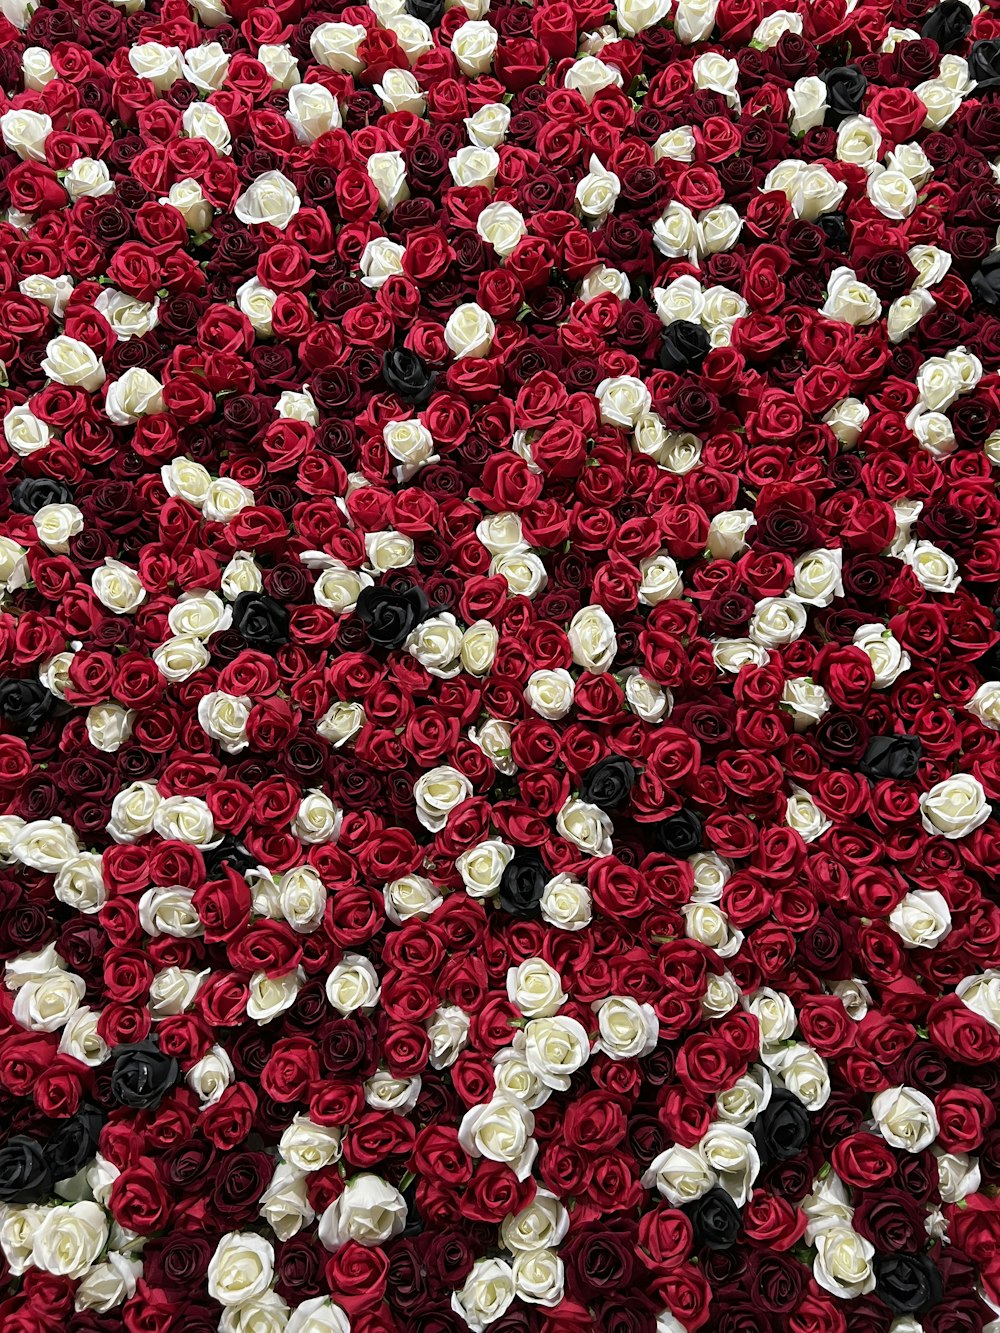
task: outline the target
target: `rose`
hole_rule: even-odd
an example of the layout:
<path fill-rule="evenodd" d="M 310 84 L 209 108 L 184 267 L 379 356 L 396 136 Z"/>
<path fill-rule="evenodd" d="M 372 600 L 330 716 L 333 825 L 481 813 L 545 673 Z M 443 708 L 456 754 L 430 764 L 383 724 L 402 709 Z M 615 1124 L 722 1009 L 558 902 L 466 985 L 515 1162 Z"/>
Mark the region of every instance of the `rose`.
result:
<path fill-rule="evenodd" d="M 163 1054 L 152 1039 L 119 1047 L 112 1053 L 114 1062 L 111 1078 L 111 1093 L 121 1105 L 141 1109 L 157 1106 L 164 1095 L 177 1081 L 179 1071 L 176 1059 Z"/>
<path fill-rule="evenodd" d="M 930 834 L 953 840 L 963 838 L 980 826 L 991 816 L 992 808 L 986 800 L 984 790 L 977 779 L 967 774 L 959 774 L 938 783 L 920 797 L 921 818 L 924 829 Z"/>

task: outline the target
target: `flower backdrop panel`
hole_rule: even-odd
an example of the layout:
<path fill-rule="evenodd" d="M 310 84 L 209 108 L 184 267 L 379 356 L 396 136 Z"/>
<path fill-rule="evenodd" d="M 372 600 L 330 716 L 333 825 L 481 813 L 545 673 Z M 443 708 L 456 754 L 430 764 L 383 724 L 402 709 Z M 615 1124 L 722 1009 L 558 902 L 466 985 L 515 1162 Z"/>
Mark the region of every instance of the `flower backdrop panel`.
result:
<path fill-rule="evenodd" d="M 10 1333 L 578 1333 L 997 1333 L 1000 1328 L 1000 492 L 1000 4 L 991 0 L 370 0 L 0 0 L 0 1329 Z"/>

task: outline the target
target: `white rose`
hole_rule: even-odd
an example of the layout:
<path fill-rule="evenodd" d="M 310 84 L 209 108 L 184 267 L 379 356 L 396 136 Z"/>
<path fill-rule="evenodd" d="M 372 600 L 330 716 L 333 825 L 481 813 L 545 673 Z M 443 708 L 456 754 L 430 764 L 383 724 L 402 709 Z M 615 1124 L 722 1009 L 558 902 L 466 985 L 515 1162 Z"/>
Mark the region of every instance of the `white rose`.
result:
<path fill-rule="evenodd" d="M 769 597 L 757 602 L 749 627 L 750 637 L 756 643 L 767 648 L 784 646 L 798 639 L 806 628 L 807 614 L 800 603 L 787 597 Z"/>
<path fill-rule="evenodd" d="M 237 1306 L 224 1309 L 219 1325 L 219 1333 L 285 1333 L 289 1314 L 288 1304 L 273 1290 L 269 1290 L 258 1297 Z"/>
<path fill-rule="evenodd" d="M 95 1202 L 84 1201 L 48 1209 L 33 1235 L 31 1263 L 46 1272 L 75 1279 L 83 1277 L 101 1255 L 108 1238 L 108 1222 L 104 1210 Z"/>
<path fill-rule="evenodd" d="M 596 394 L 600 407 L 602 422 L 631 430 L 640 417 L 650 411 L 651 399 L 649 391 L 643 382 L 635 377 L 626 375 L 602 380 L 597 388 Z"/>
<path fill-rule="evenodd" d="M 577 184 L 575 195 L 576 201 L 584 217 L 596 220 L 602 219 L 614 210 L 621 188 L 621 182 L 616 174 L 607 170 L 596 155 L 592 155 L 589 164 L 589 171 Z"/>
<path fill-rule="evenodd" d="M 591 896 L 586 886 L 568 874 L 562 873 L 548 881 L 539 904 L 542 917 L 547 923 L 560 929 L 576 931 L 588 926 L 592 918 Z"/>
<path fill-rule="evenodd" d="M 138 300 L 112 288 L 103 288 L 93 306 L 106 320 L 120 341 L 127 341 L 134 337 L 143 337 L 155 327 L 158 321 L 158 300 L 151 303 Z"/>
<path fill-rule="evenodd" d="M 721 1122 L 713 1122 L 697 1147 L 699 1154 L 717 1176 L 719 1185 L 729 1193 L 738 1207 L 742 1207 L 748 1198 L 761 1166 L 760 1159 L 753 1135 L 749 1130 Z"/>
<path fill-rule="evenodd" d="M 994 681 L 986 681 L 978 688 L 973 696 L 965 706 L 966 710 L 976 717 L 986 726 L 993 730 L 1000 730 L 1000 682 Z"/>
<path fill-rule="evenodd" d="M 599 1036 L 593 1050 L 604 1052 L 611 1059 L 624 1059 L 641 1058 L 655 1049 L 659 1035 L 659 1022 L 653 1007 L 647 1003 L 641 1004 L 630 997 L 612 996 L 593 1005 L 598 1021 Z"/>
<path fill-rule="evenodd" d="M 296 999 L 302 979 L 300 970 L 276 976 L 271 976 L 262 971 L 251 974 L 246 1010 L 248 1017 L 260 1025 L 265 1025 L 292 1006 Z"/>
<path fill-rule="evenodd" d="M 571 1076 L 586 1064 L 590 1056 L 590 1041 L 586 1030 L 577 1020 L 561 1015 L 531 1019 L 515 1037 L 514 1048 L 525 1060 L 530 1071 L 546 1086 L 558 1091 L 567 1091 L 570 1086 Z"/>
<path fill-rule="evenodd" d="M 271 289 L 263 286 L 255 276 L 241 284 L 236 293 L 237 306 L 248 319 L 258 336 L 269 337 L 272 333 L 273 308 L 277 300 L 277 293 Z"/>
<path fill-rule="evenodd" d="M 459 149 L 449 161 L 449 170 L 455 185 L 464 188 L 483 186 L 492 190 L 495 184 L 495 177 L 500 165 L 500 156 L 493 147 L 483 148 L 476 145 L 471 145 Z"/>
<path fill-rule="evenodd" d="M 511 109 L 502 103 L 487 103 L 476 111 L 472 116 L 465 118 L 464 123 L 470 142 L 480 147 L 497 147 L 505 138 L 511 117 Z"/>
<path fill-rule="evenodd" d="M 392 114 L 404 111 L 410 112 L 418 117 L 423 115 L 426 108 L 426 99 L 415 77 L 410 71 L 396 68 L 390 68 L 383 74 L 381 82 L 373 85 L 375 93 L 382 99 L 386 112 Z"/>
<path fill-rule="evenodd" d="M 612 850 L 613 823 L 607 813 L 597 806 L 579 799 L 571 798 L 562 807 L 557 815 L 556 826 L 560 835 L 587 855 L 598 856 L 609 856 Z"/>
<path fill-rule="evenodd" d="M 373 586 L 374 580 L 365 572 L 351 569 L 339 560 L 331 560 L 329 565 L 321 571 L 314 587 L 314 596 L 317 604 L 333 611 L 338 614 L 347 614 L 354 610 L 361 592 L 365 588 Z"/>
<path fill-rule="evenodd" d="M 933 357 L 927 359 L 921 366 L 917 373 L 916 382 L 922 405 L 931 411 L 943 412 L 954 403 L 962 389 L 962 385 L 957 368 L 944 357 Z"/>
<path fill-rule="evenodd" d="M 823 125 L 827 109 L 826 83 L 817 76 L 800 77 L 788 94 L 789 105 L 791 112 L 790 130 L 794 135 L 803 135 L 810 130 Z"/>
<path fill-rule="evenodd" d="M 457 359 L 468 357 L 485 357 L 491 349 L 495 333 L 495 324 L 490 315 L 475 302 L 460 304 L 450 316 L 445 326 L 444 335 L 446 344 Z M 466 24 L 460 32 L 470 25 Z"/>
<path fill-rule="evenodd" d="M 227 1233 L 220 1239 L 208 1268 L 208 1294 L 223 1306 L 234 1306 L 261 1296 L 269 1288 L 273 1275 L 274 1253 L 272 1246 L 264 1238 L 252 1233 Z"/>
<path fill-rule="evenodd" d="M 819 312 L 830 318 L 848 323 L 856 327 L 872 323 L 878 319 L 881 313 L 881 303 L 876 292 L 870 287 L 859 280 L 852 269 L 840 266 L 831 273 L 827 283 L 827 299 Z"/>
<path fill-rule="evenodd" d="M 417 817 L 424 828 L 433 833 L 439 832 L 446 826 L 449 815 L 453 809 L 472 795 L 472 784 L 462 773 L 447 765 L 441 765 L 422 774 L 414 785 L 413 792 Z"/>
<path fill-rule="evenodd" d="M 508 1214 L 501 1224 L 500 1235 L 504 1248 L 517 1255 L 557 1247 L 565 1237 L 569 1229 L 570 1219 L 568 1211 L 554 1194 L 540 1186 L 535 1192 L 533 1200 L 515 1215 Z"/>
<path fill-rule="evenodd" d="M 304 1176 L 286 1163 L 279 1163 L 276 1167 L 272 1179 L 259 1200 L 259 1213 L 282 1242 L 288 1239 L 314 1220 L 315 1213 L 308 1199 Z"/>
<path fill-rule="evenodd" d="M 632 671 L 625 679 L 625 691 L 626 701 L 630 709 L 645 722 L 652 724 L 657 723 L 672 712 L 673 700 L 671 692 L 657 683 L 650 680 L 637 671 Z"/>
<path fill-rule="evenodd" d="M 870 118 L 860 115 L 855 115 L 843 119 L 838 127 L 837 160 L 871 169 L 878 161 L 882 143 L 881 132 Z"/>
<path fill-rule="evenodd" d="M 58 383 L 92 392 L 104 385 L 106 377 L 103 362 L 85 343 L 65 335 L 61 335 L 47 342 L 45 358 L 41 361 L 41 369 L 50 378 Z"/>
<path fill-rule="evenodd" d="M 410 874 L 385 885 L 383 893 L 386 915 L 397 926 L 414 917 L 427 918 L 443 903 L 443 898 L 435 885 L 426 877 L 416 874 Z"/>
<path fill-rule="evenodd" d="M 499 38 L 498 32 L 488 21 L 470 20 L 461 25 L 456 31 L 451 42 L 451 49 L 463 74 L 472 78 L 484 73 L 490 69 Z"/>
<path fill-rule="evenodd" d="M 910 178 L 901 170 L 875 168 L 869 178 L 867 192 L 870 200 L 883 216 L 895 220 L 902 220 L 910 216 L 916 206 L 917 200 L 917 190 Z"/>
<path fill-rule="evenodd" d="M 654 1187 L 675 1208 L 698 1200 L 717 1184 L 718 1177 L 715 1171 L 697 1150 L 675 1144 L 655 1157 L 641 1178 L 642 1185 L 646 1188 Z"/>
<path fill-rule="evenodd" d="M 179 840 L 201 848 L 207 848 L 211 846 L 215 837 L 214 821 L 207 803 L 200 798 L 189 796 L 175 796 L 161 800 L 155 810 L 153 817 L 153 828 L 162 838 Z"/>
<path fill-rule="evenodd" d="M 890 342 L 896 344 L 904 340 L 919 323 L 921 319 L 935 307 L 935 299 L 928 290 L 915 286 L 911 291 L 895 299 L 890 306 L 887 316 L 887 329 Z"/>
<path fill-rule="evenodd" d="M 343 1016 L 358 1010 L 370 1010 L 377 1004 L 381 991 L 377 974 L 369 959 L 359 955 L 346 953 L 329 975 L 326 984 L 326 993 L 331 1004 Z"/>
<path fill-rule="evenodd" d="M 511 203 L 499 202 L 489 205 L 480 212 L 477 222 L 477 234 L 503 259 L 512 254 L 521 240 L 527 233 L 527 227 L 521 214 Z"/>
<path fill-rule="evenodd" d="M 713 660 L 718 668 L 731 674 L 737 674 L 746 665 L 765 666 L 769 660 L 767 649 L 748 638 L 718 639 L 713 645 Z"/>
<path fill-rule="evenodd" d="M 323 134 L 341 127 L 342 121 L 339 105 L 332 93 L 320 83 L 301 83 L 294 86 L 288 91 L 288 108 L 286 117 L 299 143 L 312 143 Z"/>
<path fill-rule="evenodd" d="M 343 814 L 325 792 L 315 789 L 311 789 L 303 795 L 292 823 L 291 830 L 295 836 L 305 843 L 314 845 L 334 841 L 338 838 L 343 820 Z"/>
<path fill-rule="evenodd" d="M 115 753 L 125 741 L 131 737 L 135 715 L 134 710 L 126 709 L 116 703 L 110 702 L 92 706 L 88 711 L 85 720 L 85 724 L 89 741 L 95 748 L 107 753 Z"/>
<path fill-rule="evenodd" d="M 279 903 L 282 916 L 296 932 L 306 934 L 314 932 L 321 924 L 327 900 L 327 891 L 316 871 L 310 866 L 302 865 L 284 872 L 279 879 Z"/>
<path fill-rule="evenodd" d="M 879 1093 L 872 1101 L 872 1114 L 882 1135 L 891 1146 L 913 1153 L 919 1153 L 932 1144 L 938 1134 L 938 1123 L 933 1101 L 919 1090 L 904 1086 L 896 1086 Z"/>
<path fill-rule="evenodd" d="M 85 990 L 83 979 L 77 975 L 57 969 L 40 979 L 27 981 L 17 989 L 13 1006 L 13 1015 L 17 1023 L 30 1031 L 43 1032 L 54 1032 L 63 1027 L 80 1006 Z"/>
<path fill-rule="evenodd" d="M 52 61 L 50 52 L 43 47 L 31 46 L 24 49 L 21 61 L 23 79 L 25 88 L 38 92 L 58 76 Z"/>
<path fill-rule="evenodd" d="M 280 172 L 273 169 L 258 176 L 237 200 L 234 209 L 236 217 L 247 225 L 267 223 L 281 230 L 286 228 L 301 206 L 301 202 L 293 183 Z"/>
<path fill-rule="evenodd" d="M 166 196 L 159 198 L 159 203 L 174 207 L 181 213 L 189 230 L 196 233 L 206 233 L 211 226 L 213 211 L 212 207 L 204 197 L 200 184 L 192 179 L 186 179 L 172 184 Z"/>
<path fill-rule="evenodd" d="M 713 558 L 719 559 L 726 558 L 731 559 L 747 548 L 746 534 L 756 521 L 753 511 L 744 509 L 725 511 L 714 516 L 711 521 L 708 538 L 708 548 Z"/>
<path fill-rule="evenodd" d="M 409 189 L 407 184 L 405 163 L 402 153 L 396 150 L 371 154 L 366 163 L 367 174 L 378 190 L 380 205 L 383 210 L 390 212 L 401 202 L 409 197 Z"/>
<path fill-rule="evenodd" d="M 12 451 L 20 457 L 27 457 L 48 447 L 52 437 L 49 426 L 39 418 L 35 416 L 27 405 L 20 405 L 13 408 L 4 416 L 3 423 L 4 436 Z"/>
<path fill-rule="evenodd" d="M 513 1282 L 517 1297 L 526 1302 L 547 1307 L 558 1305 L 564 1299 L 565 1275 L 563 1262 L 554 1250 L 541 1249 L 516 1255 L 513 1265 Z"/>
<path fill-rule="evenodd" d="M 575 613 L 568 629 L 568 637 L 575 664 L 594 674 L 606 672 L 610 667 L 617 653 L 618 646 L 613 621 L 606 611 L 598 605 L 589 605 Z"/>
<path fill-rule="evenodd" d="M 476 1261 L 461 1290 L 452 1293 L 451 1308 L 473 1333 L 480 1333 L 503 1316 L 512 1303 L 516 1294 L 513 1270 L 507 1262 L 498 1258 L 487 1258 Z"/>
<path fill-rule="evenodd" d="M 591 268 L 580 283 L 580 300 L 589 301 L 606 292 L 610 293 L 623 301 L 628 300 L 631 294 L 631 284 L 626 274 L 618 269 L 612 268 L 602 263 Z"/>
<path fill-rule="evenodd" d="M 504 578 L 512 595 L 525 597 L 531 599 L 547 585 L 548 576 L 543 560 L 532 551 L 512 551 L 494 557 L 490 565 L 490 577 L 499 575 Z"/>
<path fill-rule="evenodd" d="M 816 1236 L 814 1242 L 817 1252 L 813 1265 L 813 1272 L 816 1282 L 824 1289 L 840 1299 L 852 1299 L 870 1292 L 874 1289 L 876 1280 L 872 1263 L 875 1253 L 874 1246 L 859 1236 L 849 1225 L 834 1225 Z"/>
<path fill-rule="evenodd" d="M 795 831 L 807 842 L 812 842 L 821 836 L 830 827 L 832 822 L 819 808 L 808 793 L 798 789 L 786 801 L 786 825 Z"/>
<path fill-rule="evenodd" d="M 297 1115 L 284 1131 L 279 1143 L 279 1150 L 283 1159 L 299 1171 L 307 1173 L 319 1170 L 340 1159 L 342 1129 L 338 1126 L 327 1126 L 314 1123 L 307 1116 Z"/>
<path fill-rule="evenodd" d="M 467 1043 L 470 1023 L 469 1016 L 460 1007 L 453 1005 L 440 1006 L 429 1021 L 427 1028 L 430 1045 L 430 1063 L 434 1069 L 442 1070 L 451 1066 Z"/>
<path fill-rule="evenodd" d="M 18 111 L 6 111 L 0 118 L 0 134 L 8 148 L 24 161 L 45 162 L 45 141 L 52 132 L 52 118 L 39 111 L 29 111 L 26 107 Z"/>
<path fill-rule="evenodd" d="M 654 246 L 662 254 L 671 258 L 685 257 L 696 263 L 700 252 L 701 230 L 691 210 L 677 200 L 672 200 L 653 226 Z"/>
<path fill-rule="evenodd" d="M 819 721 L 831 707 L 831 701 L 825 690 L 806 677 L 797 677 L 786 680 L 783 687 L 781 706 L 791 714 L 796 732 L 804 731 Z"/>
<path fill-rule="evenodd" d="M 984 789 L 979 781 L 970 774 L 962 773 L 950 777 L 937 784 L 919 797 L 922 824 L 926 832 L 952 840 L 963 838 L 987 821 L 993 809 L 986 799 Z"/>
<path fill-rule="evenodd" d="M 276 90 L 288 90 L 299 85 L 299 74 L 298 65 L 288 46 L 280 44 L 264 44 L 258 48 L 257 58 L 272 78 L 272 87 Z"/>
<path fill-rule="evenodd" d="M 844 595 L 842 579 L 843 553 L 842 549 L 814 549 L 806 552 L 797 558 L 794 565 L 793 597 L 807 605 L 822 607 L 830 605 L 836 598 Z"/>
<path fill-rule="evenodd" d="M 705 902 L 716 902 L 721 898 L 723 890 L 732 873 L 731 865 L 713 852 L 698 852 L 687 858 L 692 870 L 694 885 L 692 901 Z"/>
<path fill-rule="evenodd" d="M 292 1311 L 285 1327 L 285 1333 L 350 1333 L 351 1326 L 347 1316 L 341 1307 L 331 1302 L 328 1297 L 320 1296 L 303 1302 Z"/>
<path fill-rule="evenodd" d="M 350 1240 L 369 1247 L 380 1246 L 401 1232 L 406 1224 L 407 1205 L 399 1191 L 376 1175 L 362 1172 L 351 1180 L 337 1199 L 325 1209 L 317 1230 L 318 1238 L 327 1250 L 335 1252 Z"/>
<path fill-rule="evenodd" d="M 917 270 L 917 277 L 914 283 L 914 288 L 924 288 L 933 286 L 940 282 L 950 269 L 952 261 L 951 254 L 932 245 L 920 244 L 909 248 L 908 257 Z"/>
<path fill-rule="evenodd" d="M 131 47 L 128 52 L 129 63 L 135 74 L 150 81 L 159 93 L 171 87 L 173 83 L 184 77 L 183 54 L 178 47 L 163 45 L 154 41 Z"/>
<path fill-rule="evenodd" d="M 107 830 L 117 843 L 133 843 L 152 831 L 154 817 L 161 800 L 154 783 L 136 782 L 120 790 L 113 799 L 111 819 Z"/>
<path fill-rule="evenodd" d="M 105 401 L 105 413 L 113 423 L 120 426 L 132 425 L 143 416 L 161 413 L 164 409 L 161 383 L 142 367 L 129 367 L 121 377 L 109 386 Z"/>
<path fill-rule="evenodd" d="M 202 92 L 209 93 L 222 87 L 226 79 L 229 68 L 229 56 L 219 42 L 212 42 L 196 47 L 189 48 L 184 54 L 183 69 L 185 78 Z"/>
<path fill-rule="evenodd" d="M 793 1036 L 797 1022 L 795 1009 L 788 995 L 765 986 L 757 991 L 746 1006 L 749 1012 L 757 1018 L 759 1025 L 762 1051 L 779 1047 Z"/>
<path fill-rule="evenodd" d="M 699 89 L 706 89 L 722 94 L 733 109 L 740 110 L 740 101 L 737 89 L 739 75 L 739 68 L 735 59 L 729 59 L 717 52 L 708 52 L 701 55 L 693 62 L 692 71 L 695 87 Z"/>
<path fill-rule="evenodd" d="M 690 163 L 693 159 L 698 144 L 691 126 L 684 125 L 661 134 L 654 144 L 654 160 L 658 161 L 665 157 L 670 160 Z"/>
<path fill-rule="evenodd" d="M 231 133 L 227 122 L 218 110 L 208 102 L 194 102 L 185 109 L 182 118 L 182 126 L 188 137 L 206 140 L 220 154 L 231 154 Z"/>
<path fill-rule="evenodd" d="M 940 892 L 932 890 L 915 890 L 906 894 L 889 915 L 889 925 L 901 939 L 905 948 L 933 948 L 951 932 L 951 917 L 947 902 Z"/>
<path fill-rule="evenodd" d="M 860 626 L 855 633 L 853 642 L 868 656 L 875 673 L 875 684 L 877 688 L 886 688 L 892 685 L 900 675 L 910 669 L 911 659 L 886 626 L 879 624 Z"/>
<path fill-rule="evenodd" d="M 930 542 L 925 540 L 910 543 L 902 553 L 903 562 L 912 568 L 919 583 L 928 590 L 937 593 L 953 593 L 961 581 L 957 563 L 951 555 L 935 546 Z"/>
<path fill-rule="evenodd" d="M 152 1018 L 157 1019 L 184 1012 L 190 1008 L 201 984 L 208 974 L 208 970 L 198 973 L 172 966 L 164 969 L 155 976 L 149 990 L 148 1005 Z"/>
<path fill-rule="evenodd" d="M 564 78 L 564 85 L 567 89 L 578 91 L 587 103 L 591 103 L 598 92 L 609 86 L 621 87 L 623 83 L 623 76 L 617 67 L 609 65 L 592 55 L 584 55 L 569 66 Z"/>
<path fill-rule="evenodd" d="M 534 1129 L 534 1117 L 530 1110 L 508 1095 L 497 1095 L 490 1103 L 473 1106 L 464 1116 L 459 1129 L 459 1142 L 465 1152 L 474 1157 L 482 1157 L 509 1165 L 520 1181 L 528 1178 L 537 1153 L 537 1144 L 532 1137 Z M 532 1020 L 536 1022 L 550 1022 L 554 1020 Z"/>
<path fill-rule="evenodd" d="M 729 250 L 737 243 L 744 223 L 733 205 L 723 204 L 703 212 L 699 220 L 703 249 L 706 254 L 720 253 Z M 736 314 L 729 317 L 729 321 L 746 313 L 746 304 L 743 299 L 734 295 L 732 298 Z M 723 288 L 712 288 L 712 292 L 722 292 Z"/>
<path fill-rule="evenodd" d="M 102 873 L 102 856 L 98 853 L 80 852 L 63 862 L 55 877 L 53 891 L 56 898 L 84 914 L 92 914 L 100 910 L 106 899 L 106 888 Z"/>
<path fill-rule="evenodd" d="M 364 65 L 358 54 L 358 49 L 368 33 L 363 25 L 331 22 L 318 25 L 310 37 L 310 49 L 313 56 L 320 64 L 342 73 L 356 75 L 362 72 Z"/>
<path fill-rule="evenodd" d="M 526 1018 L 545 1017 L 555 1014 L 567 998 L 563 989 L 559 973 L 541 958 L 530 958 L 508 969 L 506 987 L 509 1000 Z"/>
<path fill-rule="evenodd" d="M 456 865 L 469 895 L 476 898 L 490 897 L 498 893 L 503 872 L 514 856 L 514 848 L 499 839 L 488 839 L 462 853 L 456 860 Z"/>
<path fill-rule="evenodd" d="M 808 1110 L 819 1110 L 828 1102 L 832 1090 L 826 1062 L 817 1052 L 803 1043 L 794 1043 L 778 1052 L 764 1057 L 771 1071 L 779 1076 L 787 1089 L 795 1094 Z"/>
<path fill-rule="evenodd" d="M 232 478 L 220 477 L 212 481 L 208 489 L 203 509 L 203 515 L 205 519 L 212 522 L 227 523 L 244 509 L 254 504 L 254 497 L 252 492 Z"/>
<path fill-rule="evenodd" d="M 943 1203 L 959 1203 L 969 1195 L 980 1191 L 982 1180 L 981 1171 L 977 1160 L 964 1153 L 938 1153 L 937 1160 L 939 1189 Z"/>
<path fill-rule="evenodd" d="M 759 21 L 751 40 L 753 45 L 765 49 L 772 49 L 786 32 L 801 34 L 803 30 L 803 19 L 801 14 L 779 9 Z"/>
<path fill-rule="evenodd" d="M 769 1074 L 764 1067 L 758 1066 L 738 1080 L 735 1084 L 717 1094 L 716 1105 L 719 1119 L 740 1128 L 747 1128 L 769 1103 L 773 1087 Z"/>
<path fill-rule="evenodd" d="M 159 671 L 168 681 L 175 682 L 185 680 L 208 665 L 211 658 L 200 638 L 188 635 L 171 638 L 154 650 L 153 659 Z"/>
<path fill-rule="evenodd" d="M 962 97 L 939 78 L 919 84 L 914 90 L 917 96 L 925 104 L 926 112 L 923 128 L 937 130 L 947 123 L 961 106 Z"/>
<path fill-rule="evenodd" d="M 386 1071 L 379 1071 L 364 1083 L 366 1105 L 376 1110 L 408 1112 L 412 1110 L 418 1101 L 422 1086 L 422 1080 L 419 1075 L 405 1078 L 394 1078 Z"/>
<path fill-rule="evenodd" d="M 91 581 L 93 589 L 98 599 L 103 605 L 117 614 L 131 614 L 145 601 L 147 594 L 135 571 L 110 557 L 106 557 L 103 565 L 94 570 Z"/>
<path fill-rule="evenodd" d="M 365 724 L 366 719 L 362 705 L 353 702 L 339 701 L 332 705 L 316 725 L 317 733 L 336 747 L 340 748 L 356 735 Z"/>
<path fill-rule="evenodd" d="M 209 1051 L 188 1070 L 185 1077 L 188 1086 L 195 1094 L 204 1106 L 212 1105 L 220 1099 L 228 1086 L 232 1083 L 235 1075 L 233 1064 L 224 1048 L 214 1045 Z"/>
<path fill-rule="evenodd" d="M 710 36 L 715 25 L 718 0 L 680 0 L 674 12 L 674 27 L 677 38 L 685 45 L 689 45 L 706 40 Z"/>
<path fill-rule="evenodd" d="M 511 777 L 516 771 L 516 765 L 512 757 L 512 743 L 510 726 L 498 719 L 489 718 L 480 728 L 473 727 L 469 728 L 469 739 L 479 747 L 501 773 Z"/>
<path fill-rule="evenodd" d="M 40 872 L 53 875 L 60 871 L 67 862 L 78 855 L 79 849 L 75 831 L 58 816 L 47 819 L 28 822 L 18 829 L 13 837 L 10 850 L 13 858 L 20 863 Z"/>
<path fill-rule="evenodd" d="M 572 706 L 574 694 L 574 680 L 566 668 L 541 668 L 530 675 L 526 684 L 524 694 L 526 701 L 535 712 L 550 721 L 560 720 L 568 714 Z"/>
<path fill-rule="evenodd" d="M 681 597 L 684 591 L 681 577 L 675 560 L 668 554 L 663 553 L 640 560 L 641 581 L 638 593 L 640 605 L 655 606 L 664 601 Z"/>

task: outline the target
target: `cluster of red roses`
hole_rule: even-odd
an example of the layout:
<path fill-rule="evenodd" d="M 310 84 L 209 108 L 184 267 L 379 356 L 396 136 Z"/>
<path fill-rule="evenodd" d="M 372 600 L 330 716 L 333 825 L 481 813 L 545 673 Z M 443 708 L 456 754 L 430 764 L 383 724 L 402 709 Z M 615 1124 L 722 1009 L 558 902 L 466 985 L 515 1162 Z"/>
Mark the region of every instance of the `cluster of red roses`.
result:
<path fill-rule="evenodd" d="M 1000 632 L 1000 13 L 994 0 L 498 0 L 82 0 L 0 0 L 0 1327 L 7 1333 L 578 1333 L 979 1333 L 1000 1328 Z"/>

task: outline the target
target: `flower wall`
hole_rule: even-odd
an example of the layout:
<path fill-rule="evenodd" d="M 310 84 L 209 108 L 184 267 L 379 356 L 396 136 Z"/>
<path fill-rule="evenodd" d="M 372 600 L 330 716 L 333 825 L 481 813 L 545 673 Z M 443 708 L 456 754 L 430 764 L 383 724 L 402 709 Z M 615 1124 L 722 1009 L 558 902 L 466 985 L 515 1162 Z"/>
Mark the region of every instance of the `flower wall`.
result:
<path fill-rule="evenodd" d="M 591 0 L 370 0 L 42 0 L 0 0 L 0 1326 L 7 1333 L 697 1333 L 996 1333 L 1000 1326 L 1000 592 L 1000 12 L 990 0 Z"/>

